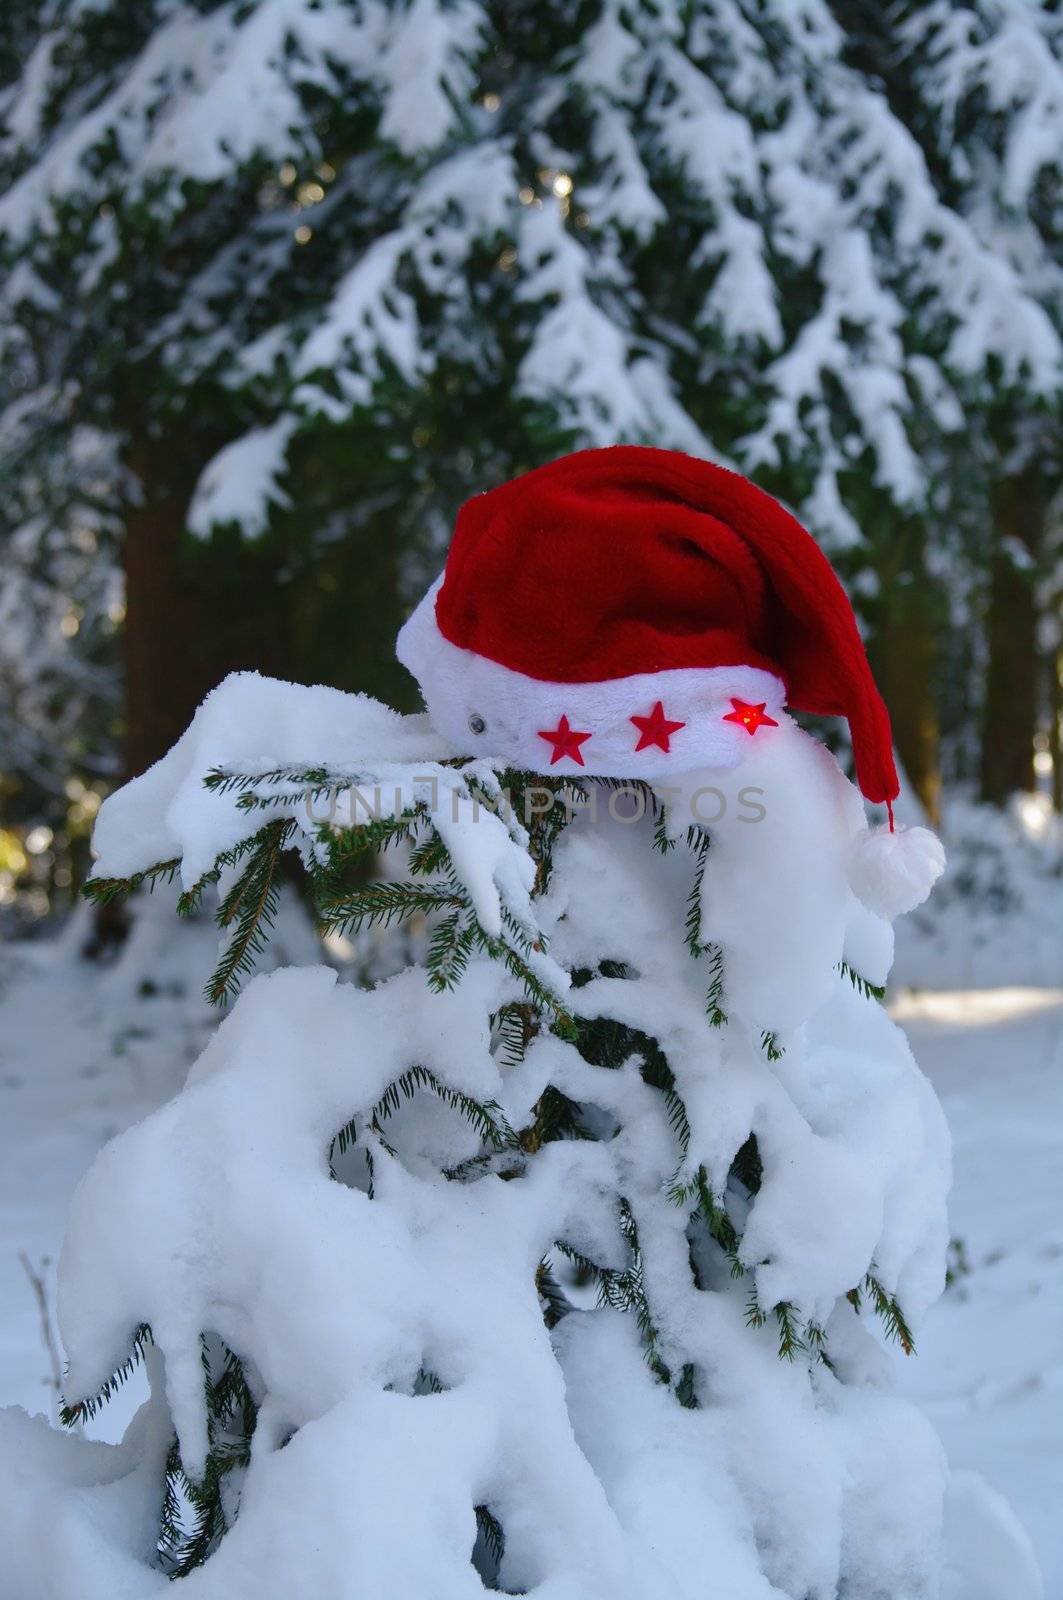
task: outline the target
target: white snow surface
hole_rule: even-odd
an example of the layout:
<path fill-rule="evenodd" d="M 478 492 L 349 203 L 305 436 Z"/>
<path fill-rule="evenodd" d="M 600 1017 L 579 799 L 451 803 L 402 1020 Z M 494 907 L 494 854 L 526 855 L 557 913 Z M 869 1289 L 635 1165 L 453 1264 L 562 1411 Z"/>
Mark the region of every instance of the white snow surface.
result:
<path fill-rule="evenodd" d="M 867 1302 L 855 1310 L 846 1293 L 872 1272 L 918 1333 L 944 1282 L 950 1149 L 943 1115 L 898 1026 L 836 970 L 843 952 L 888 966 L 890 929 L 852 899 L 843 867 L 856 814 L 831 757 L 796 729 L 749 768 L 767 786 L 765 821 L 712 828 L 700 895 L 702 954 L 692 959 L 683 932 L 697 862 L 686 846 L 655 852 L 648 820 L 588 810 L 563 833 L 547 895 L 531 901 L 532 864 L 519 820 L 477 808 L 424 719 L 404 719 L 369 700 L 240 676 L 210 698 L 175 751 L 104 805 L 97 837 L 102 875 L 134 871 L 178 854 L 186 882 L 263 820 L 201 782 L 214 767 L 247 773 L 327 762 L 340 786 L 387 779 L 396 810 L 435 778 L 445 802 L 432 814 L 486 927 L 508 910 L 546 946 L 537 971 L 578 1015 L 611 1019 L 659 1040 L 690 1124 L 684 1150 L 664 1095 L 644 1079 L 636 1057 L 610 1070 L 543 1032 L 514 1066 L 497 1049 L 490 1018 L 522 989 L 501 965 L 476 957 L 455 990 L 436 995 L 417 966 L 368 991 L 317 965 L 256 977 L 207 1045 L 181 1092 L 106 1144 L 73 1196 L 58 1281 L 69 1398 L 93 1394 L 124 1357 L 137 1325 L 151 1323 L 150 1400 L 120 1447 L 61 1439 L 14 1412 L 0 1418 L 0 1454 L 13 1489 L 0 1500 L 0 1534 L 21 1549 L 12 1600 L 154 1595 L 163 1581 L 150 1561 L 151 1492 L 172 1428 L 190 1474 L 202 1470 L 206 1445 L 199 1335 L 215 1333 L 243 1358 L 261 1408 L 235 1523 L 208 1564 L 184 1580 L 192 1596 L 327 1594 L 339 1600 L 449 1600 L 485 1592 L 472 1560 L 476 1505 L 488 1505 L 506 1533 L 500 1586 L 554 1600 L 701 1600 L 707 1576 L 728 1600 L 849 1596 L 881 1600 L 1038 1600 L 1040 1580 L 1021 1529 L 980 1480 L 964 1477 L 950 1490 L 943 1448 L 924 1414 L 892 1388 L 896 1365 Z M 607 1269 L 628 1263 L 621 1200 L 637 1230 L 644 1288 L 661 1358 L 674 1375 L 688 1368 L 698 1407 L 686 1410 L 647 1365 L 630 1312 L 577 1310 L 548 1333 L 536 1291 L 535 1267 L 559 1239 Z M 548 1084 L 561 1089 L 603 1135 L 504 1154 L 463 1183 L 443 1175 L 480 1152 L 480 1134 L 426 1087 L 381 1126 L 373 1107 L 410 1067 L 490 1107 L 500 1127 L 521 1127 Z M 733 1157 L 754 1133 L 764 1171 L 741 1228 L 741 1278 L 668 1192 L 701 1169 L 719 1201 Z M 779 1359 L 772 1306 L 822 1329 L 829 1362 Z M 327 1157 L 332 1136 L 353 1119 L 353 1154 L 334 1181 Z M 705 1015 L 716 944 L 722 953 L 724 1026 Z M 595 976 L 602 962 L 622 962 L 628 977 Z M 786 1047 L 777 1060 L 761 1044 L 766 1028 Z M 768 1320 L 748 1324 L 751 1288 Z M 274 815 L 299 814 L 296 786 Z M 434 1373 L 442 1392 L 421 1393 L 421 1372 Z"/>
<path fill-rule="evenodd" d="M 1063 822 L 1044 793 L 1016 795 L 1007 809 L 973 803 L 965 794 L 947 797 L 940 831 L 948 854 L 948 866 L 931 899 L 899 924 L 895 981 L 915 987 L 958 988 L 1040 985 L 1054 987 L 1063 982 Z"/>

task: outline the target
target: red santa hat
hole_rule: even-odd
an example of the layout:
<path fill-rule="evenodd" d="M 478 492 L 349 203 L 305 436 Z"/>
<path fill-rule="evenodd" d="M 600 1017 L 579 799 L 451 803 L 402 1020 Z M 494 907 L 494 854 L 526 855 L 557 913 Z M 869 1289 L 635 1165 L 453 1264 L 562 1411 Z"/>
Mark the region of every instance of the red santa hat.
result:
<path fill-rule="evenodd" d="M 620 446 L 574 453 L 471 499 L 461 508 L 444 574 L 398 636 L 398 656 L 420 682 L 434 724 L 457 748 L 506 758 L 529 771 L 659 779 L 670 773 L 738 765 L 748 738 L 777 724 L 782 706 L 849 719 L 858 785 L 869 801 L 890 804 L 898 792 L 888 713 L 875 685 L 849 601 L 815 539 L 775 499 L 733 471 L 671 451 Z"/>
<path fill-rule="evenodd" d="M 875 685 L 849 602 L 829 562 L 806 530 L 773 498 L 736 473 L 682 454 L 650 448 L 621 446 L 575 453 L 471 499 L 461 508 L 445 570 L 398 635 L 398 656 L 418 680 L 434 725 L 456 748 L 543 773 L 663 780 L 670 774 L 739 766 L 751 737 L 773 738 L 784 707 L 848 718 L 858 785 L 866 798 L 889 809 L 889 829 L 864 830 L 852 843 L 849 877 L 854 890 L 871 909 L 890 918 L 921 903 L 944 867 L 944 852 L 925 828 L 894 829 L 892 803 L 898 792 L 889 715 Z"/>

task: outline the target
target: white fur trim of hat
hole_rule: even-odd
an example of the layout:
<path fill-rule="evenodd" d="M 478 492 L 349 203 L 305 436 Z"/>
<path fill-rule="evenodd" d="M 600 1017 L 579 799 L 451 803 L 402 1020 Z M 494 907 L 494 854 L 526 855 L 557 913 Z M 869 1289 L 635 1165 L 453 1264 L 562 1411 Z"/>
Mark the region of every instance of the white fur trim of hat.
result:
<path fill-rule="evenodd" d="M 397 656 L 419 683 L 432 724 L 458 751 L 504 758 L 515 767 L 546 774 L 659 779 L 675 773 L 707 768 L 731 770 L 741 762 L 751 736 L 767 740 L 783 713 L 785 687 L 779 677 L 749 665 L 671 669 L 596 682 L 566 683 L 537 680 L 453 643 L 441 634 L 434 611 L 441 578 L 430 589 L 397 636 Z M 735 719 L 734 702 L 762 709 L 754 729 Z"/>

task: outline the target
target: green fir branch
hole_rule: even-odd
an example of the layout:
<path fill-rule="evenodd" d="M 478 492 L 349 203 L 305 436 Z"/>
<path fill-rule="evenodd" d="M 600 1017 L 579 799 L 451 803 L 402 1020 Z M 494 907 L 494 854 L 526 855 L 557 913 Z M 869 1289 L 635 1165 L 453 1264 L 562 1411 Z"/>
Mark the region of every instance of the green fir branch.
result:
<path fill-rule="evenodd" d="M 553 777 L 517 769 L 506 769 L 500 776 L 500 784 L 508 798 L 515 836 L 523 818 L 523 829 L 527 836 L 527 848 L 536 866 L 536 876 L 533 893 L 538 896 L 547 889 L 552 868 L 553 848 L 558 838 L 571 821 L 587 804 L 588 794 L 586 783 L 571 777 Z M 528 804 L 532 790 L 547 793 L 551 798 L 551 805 L 544 811 Z"/>
<path fill-rule="evenodd" d="M 693 880 L 687 896 L 685 915 L 685 942 L 692 957 L 697 958 L 702 954 L 705 948 L 701 934 L 701 893 L 708 842 L 708 835 L 703 835 L 706 848 L 695 851 L 695 867 Z"/>
<path fill-rule="evenodd" d="M 522 985 L 530 1001 L 550 1015 L 553 1031 L 560 1037 L 573 1043 L 578 1036 L 578 1026 L 575 1019 L 561 1001 L 538 977 L 520 952 L 503 939 L 487 935 L 479 924 L 474 923 L 474 933 L 477 945 L 494 960 L 500 962 Z"/>
<path fill-rule="evenodd" d="M 688 829 L 687 845 L 695 857 L 695 869 L 693 882 L 687 898 L 685 917 L 685 940 L 689 952 L 693 958 L 707 957 L 709 979 L 706 994 L 706 1010 L 711 1025 L 718 1028 L 726 1025 L 728 1018 L 724 1006 L 724 956 L 722 947 L 716 942 L 704 942 L 702 936 L 701 903 L 705 867 L 711 842 L 708 834 L 703 829 Z"/>
<path fill-rule="evenodd" d="M 219 927 L 232 929 L 231 937 L 204 992 L 211 1003 L 218 1004 L 232 997 L 244 976 L 253 972 L 256 959 L 263 949 L 275 916 L 278 902 L 277 876 L 282 854 L 296 826 L 292 820 L 278 820 L 270 823 L 255 837 L 257 841 L 242 875 L 223 899 L 216 915 Z"/>
<path fill-rule="evenodd" d="M 410 871 L 415 876 L 434 876 L 443 872 L 449 864 L 449 853 L 443 840 L 437 831 L 432 827 L 425 837 L 410 853 L 409 862 Z"/>
<path fill-rule="evenodd" d="M 484 1543 L 496 1568 L 500 1566 L 504 1555 L 505 1541 L 502 1525 L 485 1503 L 474 1507 L 478 1532 Z"/>
<path fill-rule="evenodd" d="M 838 971 L 844 976 L 848 978 L 853 986 L 864 998 L 883 1002 L 887 992 L 886 987 L 873 984 L 856 970 L 849 962 L 843 959 L 838 965 Z"/>
<path fill-rule="evenodd" d="M 322 794 L 332 793 L 330 786 L 321 790 L 289 791 L 271 794 L 262 794 L 249 790 L 240 794 L 236 803 L 236 809 L 242 812 L 276 810 L 281 807 L 290 809 L 301 802 L 310 804 Z"/>
<path fill-rule="evenodd" d="M 182 1523 L 184 1503 L 177 1487 L 183 1484 L 184 1478 L 178 1442 L 174 1435 L 169 1448 L 164 1469 L 163 1492 L 157 1548 L 168 1571 L 180 1562 L 185 1533 Z"/>
<path fill-rule="evenodd" d="M 656 1089 L 662 1094 L 669 1123 L 679 1149 L 678 1167 L 685 1161 L 690 1146 L 691 1130 L 684 1103 L 677 1089 L 674 1074 L 660 1046 L 646 1035 L 638 1035 L 643 1054 L 642 1079 L 647 1085 Z"/>
<path fill-rule="evenodd" d="M 312 787 L 323 793 L 328 789 L 350 786 L 358 781 L 355 777 L 346 780 L 330 775 L 327 769 L 319 767 L 313 768 L 278 767 L 259 774 L 247 774 L 214 768 L 204 776 L 203 783 L 208 790 L 222 794 L 251 791 L 264 786 L 288 785 L 303 788 Z"/>
<path fill-rule="evenodd" d="M 184 1577 L 207 1561 L 228 1529 L 224 1498 L 224 1482 L 234 1470 L 246 1468 L 250 1461 L 251 1442 L 257 1420 L 257 1408 L 238 1357 L 216 1337 L 201 1337 L 201 1358 L 204 1374 L 204 1397 L 208 1426 L 208 1454 L 202 1479 L 192 1480 L 184 1471 L 176 1439 L 172 1443 L 167 1461 L 161 1522 L 160 1548 L 170 1578 Z M 186 1527 L 182 1503 L 192 1514 Z"/>
<path fill-rule="evenodd" d="M 412 841 L 421 819 L 421 807 L 415 807 L 389 817 L 373 818 L 366 822 L 339 828 L 329 824 L 321 824 L 317 840 L 325 851 L 325 859 L 317 869 L 322 880 L 337 876 L 353 864 L 372 854 L 382 853 L 396 844 Z"/>
<path fill-rule="evenodd" d="M 865 1277 L 864 1285 L 876 1313 L 883 1322 L 888 1337 L 899 1344 L 904 1354 L 909 1356 L 915 1354 L 915 1344 L 913 1335 L 902 1310 L 895 1297 L 889 1295 L 875 1275 L 870 1271 Z"/>
<path fill-rule="evenodd" d="M 465 974 L 470 956 L 476 947 L 477 939 L 475 923 L 465 910 L 454 910 L 441 920 L 433 931 L 426 950 L 425 963 L 429 986 L 438 992 L 453 989 Z"/>
<path fill-rule="evenodd" d="M 807 1347 L 795 1324 L 793 1307 L 788 1301 L 777 1303 L 773 1308 L 778 1330 L 778 1353 L 780 1358 L 793 1363 L 798 1354 L 807 1352 Z"/>
<path fill-rule="evenodd" d="M 703 947 L 708 960 L 709 980 L 706 996 L 707 1015 L 711 1025 L 718 1028 L 724 1026 L 728 1019 L 723 1006 L 724 988 L 724 957 L 722 947 L 716 942 Z"/>
<path fill-rule="evenodd" d="M 622 1199 L 620 1203 L 620 1227 L 629 1247 L 630 1263 L 622 1270 L 601 1267 L 597 1269 L 599 1307 L 633 1313 L 638 1327 L 647 1363 L 662 1381 L 669 1382 L 670 1375 L 660 1351 L 660 1339 L 645 1290 L 643 1259 L 635 1219 L 628 1200 Z"/>
<path fill-rule="evenodd" d="M 334 1179 L 336 1175 L 334 1164 L 337 1154 L 342 1155 L 357 1143 L 358 1135 L 358 1116 L 356 1113 L 340 1128 L 330 1141 L 327 1154 L 330 1174 Z"/>
<path fill-rule="evenodd" d="M 528 1154 L 535 1154 L 543 1145 L 565 1139 L 580 1139 L 586 1137 L 581 1122 L 581 1107 L 554 1085 L 547 1085 L 533 1109 L 533 1122 L 518 1132 L 517 1141 L 521 1150 Z"/>
<path fill-rule="evenodd" d="M 339 892 L 318 902 L 319 917 L 322 928 L 354 935 L 364 927 L 389 926 L 396 922 L 406 921 L 415 915 L 428 916 L 436 912 L 465 908 L 467 902 L 450 888 L 425 886 L 407 882 L 374 882 L 356 890 Z"/>
<path fill-rule="evenodd" d="M 63 1402 L 58 1410 L 62 1426 L 73 1428 L 95 1417 L 100 1410 L 132 1376 L 142 1362 L 146 1346 L 153 1342 L 150 1326 L 143 1322 L 132 1335 L 130 1353 L 95 1393 L 73 1402 Z"/>
<path fill-rule="evenodd" d="M 674 1388 L 674 1392 L 680 1405 L 687 1409 L 693 1410 L 700 1409 L 700 1403 L 697 1390 L 697 1369 L 694 1364 L 689 1362 L 684 1364 Z"/>
<path fill-rule="evenodd" d="M 144 887 L 150 892 L 160 883 L 169 884 L 173 882 L 181 865 L 180 857 L 155 864 L 127 877 L 90 878 L 83 885 L 81 891 L 83 896 L 98 905 L 104 905 Z"/>
<path fill-rule="evenodd" d="M 781 1060 L 785 1052 L 783 1047 L 779 1045 L 776 1032 L 770 1030 L 764 1030 L 761 1035 L 761 1046 L 769 1062 L 775 1062 Z"/>
<path fill-rule="evenodd" d="M 700 1165 L 691 1179 L 684 1185 L 675 1180 L 669 1192 L 670 1199 L 678 1206 L 690 1205 L 691 1200 L 695 1202 L 694 1214 L 704 1220 L 712 1237 L 727 1257 L 734 1276 L 741 1276 L 745 1270 L 738 1257 L 739 1236 L 724 1205 L 718 1203 L 712 1192 L 704 1165 Z"/>
<path fill-rule="evenodd" d="M 790 1302 L 782 1301 L 772 1307 L 770 1313 L 775 1318 L 778 1340 L 777 1346 L 779 1358 L 792 1363 L 800 1353 L 807 1353 L 808 1348 L 795 1322 L 794 1308 Z M 760 1304 L 755 1286 L 750 1289 L 746 1305 L 745 1320 L 747 1326 L 753 1329 L 762 1329 L 768 1324 L 769 1312 Z"/>
<path fill-rule="evenodd" d="M 653 845 L 655 850 L 662 855 L 670 854 L 675 848 L 677 841 L 668 831 L 666 807 L 654 795 L 654 814 Z"/>
<path fill-rule="evenodd" d="M 750 1134 L 733 1159 L 729 1173 L 729 1181 L 734 1180 L 741 1184 L 749 1196 L 755 1195 L 760 1189 L 763 1175 L 763 1168 L 755 1134 Z"/>
<path fill-rule="evenodd" d="M 761 1329 L 767 1323 L 767 1315 L 761 1307 L 755 1286 L 750 1289 L 747 1298 L 745 1316 L 746 1325 L 751 1328 Z"/>
<path fill-rule="evenodd" d="M 496 1101 L 482 1101 L 444 1082 L 430 1069 L 421 1064 L 415 1064 L 390 1083 L 372 1109 L 371 1116 L 375 1125 L 385 1121 L 397 1111 L 404 1100 L 410 1100 L 421 1089 L 430 1090 L 444 1103 L 464 1116 L 485 1143 L 495 1152 L 517 1148 L 518 1138 Z"/>
<path fill-rule="evenodd" d="M 208 887 L 219 882 L 223 872 L 236 866 L 262 846 L 264 830 L 260 829 L 219 854 L 216 858 L 213 867 L 208 870 L 187 890 L 182 893 L 177 902 L 177 912 L 183 917 L 190 917 L 199 911 L 204 893 Z"/>
<path fill-rule="evenodd" d="M 573 1308 L 564 1293 L 553 1272 L 548 1256 L 544 1256 L 537 1267 L 535 1281 L 545 1324 L 548 1329 L 554 1328 Z"/>
<path fill-rule="evenodd" d="M 865 1292 L 873 1309 L 883 1322 L 888 1337 L 898 1343 L 905 1355 L 915 1354 L 915 1340 L 905 1316 L 895 1297 L 890 1296 L 873 1272 L 868 1272 L 861 1286 L 855 1286 L 847 1292 L 846 1298 L 858 1316 L 863 1310 Z"/>
<path fill-rule="evenodd" d="M 538 1015 L 534 1008 L 526 1002 L 510 1001 L 490 1017 L 491 1031 L 497 1034 L 497 1058 L 503 1069 L 515 1068 L 523 1061 L 529 1044 L 539 1031 Z"/>

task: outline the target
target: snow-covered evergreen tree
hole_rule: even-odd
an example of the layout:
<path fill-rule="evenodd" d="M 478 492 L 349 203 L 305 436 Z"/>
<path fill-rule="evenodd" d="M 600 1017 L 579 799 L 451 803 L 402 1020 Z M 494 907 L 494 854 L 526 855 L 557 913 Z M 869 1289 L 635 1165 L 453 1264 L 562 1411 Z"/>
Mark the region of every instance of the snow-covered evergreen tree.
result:
<path fill-rule="evenodd" d="M 928 300 L 981 362 L 994 355 L 1012 372 L 1050 383 L 1059 355 L 1042 322 L 961 217 L 949 213 L 885 95 L 841 59 L 848 39 L 825 5 L 764 7 L 755 22 L 729 0 L 690 11 L 605 4 L 594 17 L 565 9 L 334 4 L 138 8 L 139 29 L 119 31 L 117 3 L 57 18 L 41 38 L 8 109 L 16 181 L 0 215 L 10 246 L 22 246 L 27 294 L 64 264 L 93 295 L 81 336 L 127 329 L 167 408 L 221 395 L 251 426 L 202 479 L 189 518 L 194 532 L 233 520 L 252 538 L 265 527 L 294 434 L 316 416 L 339 421 L 391 402 L 375 426 L 397 431 L 403 394 L 425 387 L 467 403 L 509 393 L 544 402 L 588 442 L 637 437 L 735 451 L 744 465 L 778 464 L 828 533 L 852 533 L 841 476 L 870 462 L 872 483 L 902 507 L 919 501 L 922 476 L 906 431 L 921 368 L 904 336 L 905 311 Z M 406 416 L 408 461 L 446 430 L 438 415 Z M 71 214 L 62 252 L 49 232 L 59 206 Z M 754 360 L 772 355 L 753 393 Z M 181 271 L 158 269 L 182 246 Z"/>
<path fill-rule="evenodd" d="M 922 903 L 944 861 L 925 829 L 868 829 L 859 793 L 782 702 L 815 710 L 827 685 L 850 721 L 860 781 L 872 801 L 897 798 L 888 726 L 843 593 L 810 536 L 755 486 L 686 456 L 651 450 L 586 451 L 466 503 L 445 570 L 403 629 L 397 652 L 421 684 L 429 714 L 403 717 L 371 698 L 236 674 L 208 698 L 173 751 L 103 804 L 92 891 L 100 900 L 180 874 L 185 913 L 215 895 L 223 946 L 209 994 L 232 996 L 268 939 L 284 853 L 296 850 L 326 928 L 402 926 L 411 960 L 372 991 L 338 983 L 331 968 L 291 969 L 254 979 L 171 1102 L 105 1147 L 75 1195 L 58 1277 L 70 1425 L 87 1419 L 140 1361 L 152 1391 L 120 1446 L 90 1444 L 14 1413 L 0 1415 L 0 1459 L 12 1484 L 0 1503 L 0 1534 L 19 1527 L 13 1600 L 151 1596 L 180 1575 L 194 1596 L 328 1594 L 338 1600 L 452 1600 L 494 1591 L 562 1600 L 696 1600 L 710 1584 L 733 1600 L 931 1600 L 978 1568 L 987 1600 L 1035 1600 L 1036 1581 L 1004 1512 L 967 1483 L 942 1535 L 949 1478 L 939 1442 L 919 1412 L 889 1393 L 892 1342 L 911 1355 L 918 1324 L 944 1285 L 949 1139 L 935 1096 L 879 1002 L 893 953 L 889 916 Z"/>
<path fill-rule="evenodd" d="M 1058 716 L 1058 666 L 1053 638 L 1058 607 L 1053 604 L 1054 524 L 1052 505 L 1063 482 L 1059 396 L 1059 360 L 1063 323 L 1063 30 L 1055 6 L 987 0 L 969 5 L 900 5 L 893 8 L 890 46 L 877 54 L 935 171 L 940 190 L 994 263 L 1021 344 L 1030 335 L 1041 358 L 1017 369 L 984 335 L 984 321 L 975 314 L 957 326 L 948 357 L 965 397 L 968 433 L 962 460 L 969 494 L 959 500 L 959 520 L 988 551 L 986 593 L 974 595 L 987 614 L 988 667 L 983 697 L 980 779 L 983 797 L 998 802 L 1034 786 L 1034 746 Z"/>
<path fill-rule="evenodd" d="M 999 394 L 1048 397 L 1058 385 L 1061 345 L 1046 300 L 1051 201 L 1033 158 L 1007 180 L 1041 196 L 1026 227 L 982 228 L 1008 160 L 969 163 L 962 183 L 940 180 L 940 136 L 991 69 L 975 48 L 957 58 L 965 85 L 950 81 L 952 49 L 928 43 L 922 75 L 880 42 L 867 53 L 864 9 L 720 0 L 692 7 L 605 3 L 591 7 L 285 0 L 195 5 L 108 0 L 90 7 L 18 6 L 22 70 L 5 94 L 0 242 L 9 317 L 24 326 L 0 372 L 6 413 L 28 416 L 51 483 L 70 483 L 68 424 L 80 423 L 115 441 L 111 499 L 125 514 L 127 543 L 164 524 L 205 538 L 229 527 L 280 543 L 258 598 L 263 610 L 278 571 L 287 600 L 268 631 L 289 638 L 285 666 L 334 679 L 352 590 L 373 551 L 405 551 L 373 575 L 383 639 L 468 486 L 497 480 L 570 444 L 641 440 L 733 460 L 797 506 L 834 552 L 894 661 L 915 628 L 889 609 L 908 593 L 960 591 L 970 553 L 957 533 L 972 480 L 956 451 Z M 1054 101 L 1014 91 L 1012 124 L 1040 120 L 1024 149 L 1045 147 Z M 947 45 L 963 21 L 954 8 L 916 7 L 912 58 L 929 28 Z M 1050 18 L 1024 25 L 1019 5 L 1008 23 L 1058 62 Z M 1017 269 L 1018 234 L 1036 241 L 1046 271 Z M 366 662 L 348 646 L 352 687 L 383 652 L 370 637 Z M 905 99 L 887 90 L 900 72 L 920 89 Z M 902 750 L 916 764 L 916 734 L 901 728 Z"/>
<path fill-rule="evenodd" d="M 189 1571 L 190 1592 L 418 1597 L 513 1592 L 589 1597 L 700 1595 L 708 1578 L 730 1597 L 935 1594 L 943 1475 L 939 1444 L 916 1412 L 883 1390 L 890 1339 L 904 1346 L 942 1284 L 947 1137 L 933 1096 L 868 987 L 884 979 L 889 932 L 828 884 L 809 884 L 792 832 L 807 831 L 810 740 L 794 728 L 769 765 L 792 799 L 768 829 L 688 829 L 688 818 L 586 781 L 520 777 L 482 760 L 455 766 L 427 725 L 361 699 L 238 677 L 215 695 L 168 761 L 106 803 L 99 827 L 100 871 L 126 875 L 178 857 L 190 902 L 220 873 L 220 921 L 230 934 L 216 990 L 238 978 L 267 925 L 279 852 L 297 842 L 331 926 L 429 917 L 425 959 L 371 993 L 344 987 L 320 968 L 255 980 L 174 1102 L 108 1147 L 80 1189 L 64 1252 L 60 1295 L 73 1419 L 91 1412 L 130 1348 L 147 1363 L 153 1397 L 121 1447 L 58 1439 L 14 1414 L 4 1417 L 5 1513 L 19 1520 L 12 1595 L 91 1596 L 161 1593 L 166 1573 Z M 755 905 L 726 905 L 735 848 L 774 889 Z M 404 849 L 407 872 L 367 886 L 349 873 L 366 851 Z M 323 817 L 334 786 L 335 822 L 308 820 L 307 781 Z M 835 972 L 845 920 L 854 968 Z"/>

